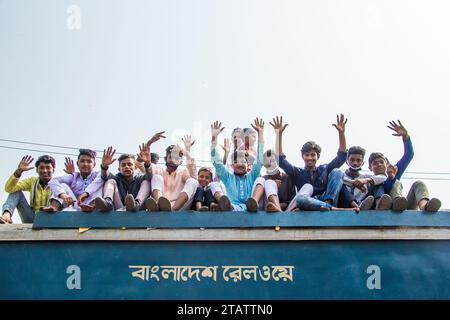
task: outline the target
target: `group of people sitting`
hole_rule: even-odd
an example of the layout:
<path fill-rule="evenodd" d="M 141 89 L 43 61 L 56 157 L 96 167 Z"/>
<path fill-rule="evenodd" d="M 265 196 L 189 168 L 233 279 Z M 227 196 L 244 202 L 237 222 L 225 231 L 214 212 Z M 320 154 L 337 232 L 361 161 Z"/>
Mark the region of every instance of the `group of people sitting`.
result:
<path fill-rule="evenodd" d="M 404 154 L 396 164 L 391 163 L 381 152 L 371 153 L 368 159 L 370 174 L 361 174 L 366 151 L 361 147 L 355 145 L 347 150 L 345 131 L 347 119 L 341 114 L 333 125 L 339 133 L 339 147 L 336 157 L 327 164 L 317 164 L 321 154 L 321 147 L 312 141 L 305 142 L 300 151 L 305 167 L 296 167 L 290 163 L 283 152 L 283 133 L 288 125 L 284 123 L 282 117 L 276 117 L 270 124 L 274 129 L 276 137 L 276 148 L 264 151 L 264 121 L 257 117 L 249 129 L 235 128 L 230 139 L 224 139 L 222 157 L 218 142 L 224 128 L 218 120 L 211 125 L 211 160 L 216 174 L 208 167 L 202 167 L 197 171 L 195 159 L 191 155 L 191 148 L 195 142 L 190 135 L 182 138 L 183 146 L 171 145 L 165 149 L 165 168 L 158 165 L 159 155 L 150 152 L 152 145 L 164 137 L 165 132 L 156 133 L 148 142 L 140 145 L 138 154 L 123 154 L 118 157 L 119 173 L 112 174 L 110 167 L 116 160 L 115 151 L 111 146 L 104 150 L 99 171 L 94 171 L 96 164 L 96 151 L 80 148 L 77 162 L 78 172 L 71 158 L 65 158 L 65 176 L 54 177 L 55 159 L 48 155 L 39 156 L 35 164 L 38 176 L 21 179 L 23 173 L 32 169 L 33 158 L 28 155 L 22 158 L 17 168 L 5 184 L 5 191 L 10 194 L 3 206 L 0 223 L 12 223 L 12 214 L 16 208 L 23 223 L 32 223 L 37 212 L 41 211 L 52 212 L 64 210 L 90 211 L 172 211 L 185 210 L 208 211 L 241 211 L 256 212 L 263 209 L 268 212 L 291 211 L 366 210 L 420 210 L 437 212 L 442 204 L 438 198 L 430 198 L 426 185 L 421 181 L 415 182 L 404 198 L 401 179 L 414 154 L 410 136 L 400 121 L 389 122 L 388 128 L 403 140 Z M 345 162 L 349 167 L 344 171 L 338 170 Z M 30 202 L 25 198 L 24 191 L 30 192 Z M 185 156 L 187 165 L 182 165 Z"/>

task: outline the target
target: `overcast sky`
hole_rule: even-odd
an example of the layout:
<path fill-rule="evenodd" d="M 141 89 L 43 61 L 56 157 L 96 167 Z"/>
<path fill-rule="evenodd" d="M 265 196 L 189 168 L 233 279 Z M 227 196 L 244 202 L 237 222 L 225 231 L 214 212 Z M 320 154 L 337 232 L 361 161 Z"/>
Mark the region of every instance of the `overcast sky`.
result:
<path fill-rule="evenodd" d="M 192 151 L 199 160 L 209 160 L 210 123 L 220 119 L 227 128 L 247 127 L 257 115 L 266 121 L 266 138 L 268 146 L 273 146 L 273 131 L 268 122 L 276 115 L 282 115 L 289 125 L 285 134 L 285 152 L 292 163 L 303 166 L 300 155 L 301 144 L 313 139 L 323 147 L 321 162 L 328 162 L 337 153 L 338 134 L 332 125 L 338 112 L 348 116 L 347 145 L 362 145 L 369 152 L 383 151 L 393 163 L 403 155 L 402 139 L 392 136 L 387 121 L 400 119 L 409 131 L 415 150 L 415 156 L 405 177 L 425 179 L 433 195 L 441 198 L 444 208 L 450 208 L 449 186 L 450 177 L 448 140 L 450 136 L 448 122 L 450 99 L 450 1 L 377 1 L 224 0 L 120 1 L 0 0 L 0 104 L 2 119 L 0 138 L 48 144 L 101 149 L 113 144 L 120 152 L 136 152 L 139 144 L 158 131 L 167 130 L 168 138 L 153 147 L 160 155 L 167 145 L 177 142 L 183 134 L 192 133 L 197 141 Z M 42 153 L 1 148 L 0 185 L 5 183 L 24 154 L 31 154 L 36 158 Z M 73 153 L 77 151 L 10 143 L 0 140 L 1 146 Z M 58 175 L 62 174 L 64 156 L 56 154 Z M 406 191 L 414 180 L 404 179 Z M 424 175 L 416 172 L 447 173 L 439 175 Z M 4 201 L 7 195 L 2 189 L 0 201 Z"/>

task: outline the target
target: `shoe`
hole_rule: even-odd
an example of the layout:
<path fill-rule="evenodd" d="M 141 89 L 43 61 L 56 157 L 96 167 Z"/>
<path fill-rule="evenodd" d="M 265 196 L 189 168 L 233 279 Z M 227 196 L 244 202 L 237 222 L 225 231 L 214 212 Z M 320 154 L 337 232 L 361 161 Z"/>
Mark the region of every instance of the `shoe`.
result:
<path fill-rule="evenodd" d="M 166 211 L 171 212 L 172 210 L 171 204 L 169 200 L 165 197 L 161 196 L 158 201 L 158 206 L 161 212 L 162 211 Z"/>
<path fill-rule="evenodd" d="M 376 206 L 375 210 L 380 210 L 378 211 L 385 210 L 390 210 L 392 206 L 392 199 L 389 195 L 385 194 L 383 194 L 378 201 L 378 203 Z"/>
<path fill-rule="evenodd" d="M 197 210 L 201 212 L 210 211 L 210 209 L 206 206 L 202 206 Z"/>
<path fill-rule="evenodd" d="M 272 202 L 268 202 L 266 207 L 266 211 L 269 212 L 281 212 L 282 210 Z"/>
<path fill-rule="evenodd" d="M 114 207 L 113 206 L 112 200 L 109 198 L 104 199 L 100 197 L 96 197 L 94 200 L 94 204 L 96 208 L 100 210 L 102 212 L 113 211 Z"/>
<path fill-rule="evenodd" d="M 398 197 L 394 199 L 392 203 L 392 209 L 393 211 L 397 211 L 399 212 L 403 211 L 407 209 L 407 199 L 404 197 Z"/>
<path fill-rule="evenodd" d="M 360 206 L 360 210 L 371 210 L 373 206 L 373 204 L 375 200 L 373 196 L 368 196 L 361 202 Z"/>
<path fill-rule="evenodd" d="M 51 206 L 47 206 L 45 207 L 41 207 L 41 209 L 40 210 L 48 213 L 52 213 L 56 212 L 56 209 Z"/>
<path fill-rule="evenodd" d="M 220 208 L 218 204 L 214 202 L 212 203 L 211 203 L 210 207 L 210 211 L 216 212 L 220 211 Z"/>
<path fill-rule="evenodd" d="M 90 205 L 86 204 L 80 204 L 79 206 L 82 212 L 89 213 L 94 211 L 95 210 L 95 206 Z"/>
<path fill-rule="evenodd" d="M 138 201 L 133 198 L 135 197 L 131 194 L 127 194 L 124 201 L 125 201 L 126 212 L 127 211 L 131 211 L 133 212 L 138 211 L 140 206 Z"/>
<path fill-rule="evenodd" d="M 220 211 L 231 211 L 231 204 L 229 199 L 226 195 L 222 195 L 219 199 L 219 205 Z"/>
<path fill-rule="evenodd" d="M 323 212 L 327 211 L 330 211 L 331 209 L 330 208 L 325 206 L 321 206 L 319 209 L 319 211 Z"/>
<path fill-rule="evenodd" d="M 145 205 L 146 209 L 150 212 L 154 212 L 159 211 L 159 209 L 158 205 L 156 201 L 153 197 L 150 197 L 145 200 Z"/>
<path fill-rule="evenodd" d="M 429 200 L 425 208 L 425 211 L 430 212 L 436 212 L 440 209 L 441 205 L 441 201 L 440 200 L 436 198 L 433 198 Z"/>
<path fill-rule="evenodd" d="M 246 203 L 247 211 L 254 213 L 256 213 L 258 210 L 258 204 L 256 200 L 253 198 L 251 197 L 247 199 Z"/>

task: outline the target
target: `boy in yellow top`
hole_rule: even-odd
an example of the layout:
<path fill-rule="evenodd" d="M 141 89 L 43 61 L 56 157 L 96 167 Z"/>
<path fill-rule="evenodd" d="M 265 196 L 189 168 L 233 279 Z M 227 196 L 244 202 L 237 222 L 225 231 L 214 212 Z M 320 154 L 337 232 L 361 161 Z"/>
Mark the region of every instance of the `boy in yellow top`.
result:
<path fill-rule="evenodd" d="M 33 223 L 35 214 L 42 207 L 47 205 L 52 192 L 48 185 L 55 171 L 55 159 L 48 155 L 44 155 L 38 158 L 35 165 L 38 177 L 32 177 L 20 180 L 22 173 L 34 169 L 30 166 L 34 159 L 30 156 L 26 155 L 22 159 L 13 174 L 8 180 L 5 185 L 5 191 L 10 193 L 2 209 L 2 217 L 0 217 L 0 224 L 12 223 L 12 214 L 17 207 L 20 216 L 23 223 Z M 30 203 L 29 205 L 23 193 L 24 190 L 30 192 Z"/>

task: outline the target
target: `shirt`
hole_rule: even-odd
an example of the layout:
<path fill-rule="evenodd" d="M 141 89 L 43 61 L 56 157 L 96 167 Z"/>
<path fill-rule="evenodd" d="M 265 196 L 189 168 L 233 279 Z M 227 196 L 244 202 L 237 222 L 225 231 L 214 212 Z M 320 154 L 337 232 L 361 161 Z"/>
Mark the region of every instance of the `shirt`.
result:
<path fill-rule="evenodd" d="M 77 199 L 82 193 L 87 192 L 89 195 L 85 202 L 85 203 L 89 203 L 93 200 L 92 198 L 103 186 L 104 182 L 99 171 L 95 171 L 90 174 L 85 180 L 78 171 L 72 174 L 54 178 L 50 180 L 49 185 L 53 193 L 57 196 L 65 192 L 61 184 L 67 184 L 73 192 Z"/>
<path fill-rule="evenodd" d="M 414 154 L 412 143 L 410 138 L 409 138 L 405 141 L 403 141 L 404 149 L 404 153 L 401 159 L 397 162 L 396 166 L 398 169 L 397 173 L 394 179 L 387 178 L 385 183 L 384 184 L 384 190 L 386 194 L 389 194 L 395 182 L 400 179 L 409 164 L 413 158 Z"/>
<path fill-rule="evenodd" d="M 12 193 L 20 191 L 26 191 L 30 192 L 30 205 L 34 212 L 40 211 L 40 208 L 48 205 L 48 201 L 51 196 L 52 192 L 48 184 L 44 188 L 39 182 L 39 177 L 32 177 L 21 180 L 13 174 L 8 180 L 5 185 L 5 192 Z"/>
<path fill-rule="evenodd" d="M 164 183 L 164 195 L 172 204 L 176 201 L 183 189 L 186 182 L 191 176 L 187 168 L 183 168 L 179 166 L 176 170 L 171 173 L 169 173 L 166 169 L 156 165 L 152 164 L 152 170 L 153 174 L 161 175 L 163 179 Z"/>

